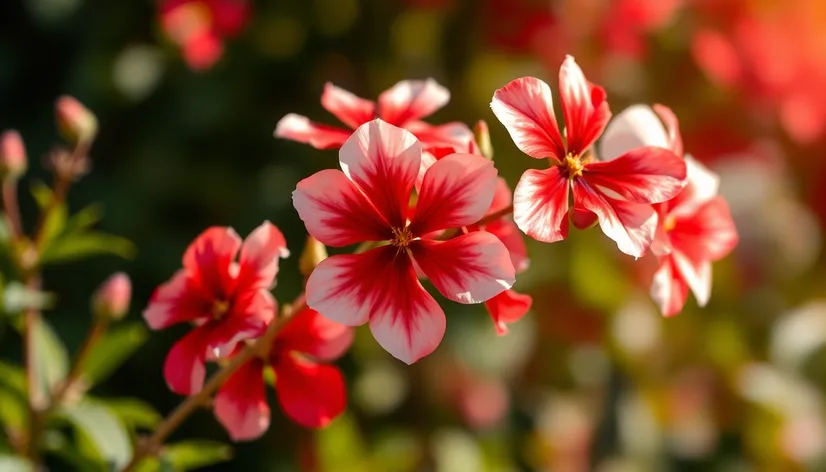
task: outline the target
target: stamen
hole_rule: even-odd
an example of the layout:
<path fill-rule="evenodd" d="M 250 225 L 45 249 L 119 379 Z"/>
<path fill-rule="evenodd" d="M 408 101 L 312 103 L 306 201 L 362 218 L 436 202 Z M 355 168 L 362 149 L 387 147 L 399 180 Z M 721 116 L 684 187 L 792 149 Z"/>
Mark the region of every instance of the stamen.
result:
<path fill-rule="evenodd" d="M 225 315 L 229 308 L 229 301 L 219 300 L 213 303 L 212 310 L 212 315 L 215 320 L 219 320 Z"/>

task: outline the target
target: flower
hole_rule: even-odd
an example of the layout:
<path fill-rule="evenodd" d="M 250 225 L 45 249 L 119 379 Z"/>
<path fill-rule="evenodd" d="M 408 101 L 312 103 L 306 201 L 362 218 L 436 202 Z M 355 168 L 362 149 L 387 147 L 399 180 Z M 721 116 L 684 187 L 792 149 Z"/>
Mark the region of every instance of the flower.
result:
<path fill-rule="evenodd" d="M 704 306 L 710 297 L 712 273 L 710 264 L 728 255 L 737 244 L 739 239 L 726 201 L 718 195 L 719 179 L 716 175 L 690 156 L 685 156 L 687 167 L 687 185 L 673 200 L 653 205 L 659 217 L 656 237 L 650 248 L 657 257 L 659 265 L 653 279 L 651 294 L 664 316 L 671 316 L 680 312 L 685 303 L 689 289 L 693 292 L 700 306 Z M 670 148 L 679 156 L 683 156 L 683 147 L 677 119 L 668 107 L 655 105 L 654 110 L 646 106 L 637 105 L 624 110 L 606 129 L 602 152 L 607 155 L 616 155 L 626 149 L 644 145 L 664 146 Z"/>
<path fill-rule="evenodd" d="M 0 133 L 0 179 L 10 179 L 15 180 L 21 177 L 27 171 L 27 156 L 25 146 L 21 137 L 17 131 L 11 130 Z"/>
<path fill-rule="evenodd" d="M 604 233 L 616 242 L 622 252 L 637 257 L 642 256 L 653 239 L 656 226 L 656 215 L 650 204 L 668 200 L 678 193 L 684 184 L 686 170 L 684 161 L 668 149 L 650 146 L 631 150 L 611 160 L 596 161 L 589 148 L 600 135 L 611 117 L 604 89 L 588 82 L 573 57 L 567 56 L 562 65 L 559 77 L 563 113 L 566 125 L 566 138 L 564 142 L 555 118 L 550 88 L 545 82 L 533 77 L 518 78 L 495 92 L 491 106 L 494 113 L 506 128 L 519 149 L 533 158 L 548 158 L 552 167 L 542 170 L 530 169 L 523 174 L 514 191 L 514 220 L 519 228 L 534 239 L 544 242 L 556 242 L 568 236 L 567 214 L 577 228 L 586 228 L 598 221 Z M 569 187 L 573 193 L 573 207 L 569 209 Z"/>
<path fill-rule="evenodd" d="M 293 194 L 294 205 L 310 234 L 327 246 L 340 247 L 367 241 L 389 243 L 360 254 L 334 255 L 322 261 L 309 276 L 306 288 L 307 304 L 331 320 L 350 326 L 357 326 L 369 322 L 375 338 L 392 355 L 409 364 L 432 352 L 440 342 L 445 330 L 445 318 L 441 307 L 419 282 L 416 273 L 417 266 L 446 298 L 462 303 L 480 303 L 511 287 L 515 276 L 507 249 L 493 234 L 477 231 L 446 240 L 435 239 L 444 229 L 466 226 L 478 221 L 488 209 L 493 198 L 497 173 L 491 161 L 473 154 L 452 154 L 441 159 L 429 167 L 423 178 L 415 206 L 410 210 L 409 202 L 422 159 L 421 144 L 411 133 L 378 119 L 361 126 L 344 144 L 339 153 L 342 170 L 330 169 L 321 171 L 300 182 Z"/>
<path fill-rule="evenodd" d="M 220 358 L 230 353 L 239 341 L 260 336 L 274 316 L 276 303 L 269 291 L 274 282 L 278 269 L 279 257 L 285 257 L 289 254 L 283 234 L 271 223 L 265 222 L 251 233 L 243 242 L 231 227 L 212 227 L 203 232 L 188 248 L 183 257 L 183 267 L 166 283 L 156 289 L 143 316 L 151 328 L 157 330 L 182 322 L 194 323 L 195 327 L 173 346 L 165 361 L 164 375 L 170 389 L 180 394 L 188 395 L 196 393 L 201 389 L 204 378 L 204 363 L 207 358 Z"/>
<path fill-rule="evenodd" d="M 117 272 L 109 277 L 99 288 L 93 296 L 92 303 L 94 313 L 106 319 L 115 320 L 122 319 L 128 311 L 131 298 L 131 281 L 127 274 L 121 272 Z"/>
<path fill-rule="evenodd" d="M 161 24 L 165 32 L 172 41 L 181 48 L 185 60 L 192 69 L 200 71 L 211 68 L 220 58 L 223 53 L 222 39 L 237 35 L 248 21 L 250 6 L 247 0 L 166 0 L 161 3 Z"/>
<path fill-rule="evenodd" d="M 326 83 L 321 99 L 321 105 L 350 129 L 345 129 L 314 123 L 306 117 L 291 113 L 283 117 L 278 123 L 274 133 L 276 137 L 288 139 L 308 144 L 318 149 L 339 148 L 350 136 L 353 130 L 376 118 L 405 129 L 414 134 L 426 149 L 433 147 L 450 147 L 457 144 L 462 145 L 473 138 L 473 134 L 467 126 L 457 121 L 437 126 L 426 123 L 420 119 L 430 115 L 447 104 L 450 98 L 450 92 L 431 78 L 424 80 L 411 80 L 401 81 L 378 96 L 378 104 L 359 97 L 328 82 Z"/>
<path fill-rule="evenodd" d="M 318 363 L 317 361 L 332 361 L 344 354 L 353 340 L 353 329 L 325 319 L 312 309 L 305 309 L 295 315 L 276 336 L 268 352 L 262 357 L 255 358 L 242 365 L 222 386 L 215 397 L 214 410 L 217 418 L 229 433 L 233 440 L 250 440 L 261 436 L 268 428 L 270 421 L 270 412 L 266 396 L 264 380 L 264 371 L 267 366 L 271 367 L 275 375 L 275 385 L 279 403 L 288 417 L 300 425 L 311 428 L 319 428 L 325 426 L 343 412 L 346 406 L 345 382 L 342 374 L 335 366 Z"/>

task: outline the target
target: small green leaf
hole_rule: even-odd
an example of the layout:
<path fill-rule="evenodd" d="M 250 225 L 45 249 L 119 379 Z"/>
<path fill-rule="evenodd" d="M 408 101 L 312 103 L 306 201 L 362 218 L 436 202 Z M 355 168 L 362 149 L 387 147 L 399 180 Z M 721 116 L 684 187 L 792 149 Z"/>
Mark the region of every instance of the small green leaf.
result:
<path fill-rule="evenodd" d="M 63 234 L 67 235 L 80 233 L 90 228 L 101 220 L 103 214 L 103 210 L 101 204 L 92 204 L 77 212 L 68 219 L 64 229 Z"/>
<path fill-rule="evenodd" d="M 36 368 L 39 379 L 39 384 L 43 397 L 47 398 L 50 392 L 65 379 L 69 369 L 69 356 L 65 346 L 45 319 L 40 319 L 35 328 L 33 339 L 35 345 L 36 359 Z"/>
<path fill-rule="evenodd" d="M 119 398 L 115 399 L 109 399 L 105 400 L 106 405 L 125 423 L 135 428 L 153 428 L 162 420 L 162 416 L 149 404 L 141 400 L 132 398 Z"/>
<path fill-rule="evenodd" d="M 344 413 L 327 427 L 318 431 L 317 436 L 317 443 L 318 453 L 321 470 L 326 471 L 354 472 L 366 469 L 368 463 L 367 448 L 364 439 L 356 421 L 351 415 Z"/>
<path fill-rule="evenodd" d="M 148 330 L 140 323 L 131 323 L 114 328 L 110 331 L 94 346 L 81 367 L 82 374 L 88 383 L 97 383 L 106 378 L 132 356 L 136 350 L 140 348 L 148 338 Z"/>
<path fill-rule="evenodd" d="M 42 210 L 50 205 L 54 195 L 52 189 L 48 187 L 45 183 L 39 180 L 36 180 L 31 183 L 31 192 L 39 208 Z"/>
<path fill-rule="evenodd" d="M 47 263 L 66 262 L 80 259 L 95 255 L 101 255 L 106 254 L 119 256 L 126 259 L 131 259 L 136 254 L 136 249 L 132 242 L 125 238 L 100 232 L 88 232 L 78 234 L 68 235 L 55 241 L 46 248 L 40 258 L 40 263 Z"/>
<path fill-rule="evenodd" d="M 71 466 L 71 470 L 79 472 L 101 472 L 101 467 L 100 461 L 95 451 L 93 457 L 87 457 L 79 447 L 71 443 L 64 433 L 60 431 L 52 429 L 44 433 L 42 445 L 43 444 L 44 449 L 67 464 Z"/>
<path fill-rule="evenodd" d="M 28 309 L 32 309 L 40 311 L 52 307 L 54 303 L 54 295 L 47 292 L 32 289 L 18 282 L 11 282 L 3 288 L 3 305 L 5 313 L 18 313 Z"/>
<path fill-rule="evenodd" d="M 34 472 L 35 470 L 34 466 L 28 461 L 21 457 L 6 455 L 0 455 L 0 471 L 7 472 Z"/>
<path fill-rule="evenodd" d="M 219 442 L 203 440 L 193 440 L 171 444 L 165 447 L 162 456 L 162 462 L 167 462 L 176 471 L 186 471 L 193 470 L 220 462 L 228 461 L 232 456 L 232 450 L 229 446 Z M 160 470 L 165 470 L 162 464 Z"/>
<path fill-rule="evenodd" d="M 68 216 L 68 211 L 67 206 L 63 203 L 59 203 L 51 208 L 43 223 L 42 234 L 42 239 L 40 240 L 39 249 L 45 251 L 58 239 L 66 227 Z"/>
<path fill-rule="evenodd" d="M 25 396 L 26 392 L 26 379 L 25 372 L 22 367 L 2 361 L 0 361 L 0 385 L 2 385 L 13 391 L 17 392 Z"/>
<path fill-rule="evenodd" d="M 101 460 L 111 467 L 119 469 L 128 463 L 132 455 L 132 449 L 129 437 L 124 427 L 112 410 L 102 403 L 86 399 L 78 403 L 61 407 L 59 413 L 76 427 L 79 433 L 83 435 L 94 447 Z"/>
<path fill-rule="evenodd" d="M 7 430 L 20 431 L 24 431 L 28 424 L 27 405 L 26 398 L 5 388 L 0 388 L 0 422 Z"/>

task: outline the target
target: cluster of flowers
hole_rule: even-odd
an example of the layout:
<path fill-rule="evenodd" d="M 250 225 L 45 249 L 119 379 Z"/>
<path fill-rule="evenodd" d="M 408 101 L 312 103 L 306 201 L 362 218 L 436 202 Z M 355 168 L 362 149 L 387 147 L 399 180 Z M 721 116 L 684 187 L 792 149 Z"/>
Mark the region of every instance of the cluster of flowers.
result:
<path fill-rule="evenodd" d="M 323 106 L 355 132 L 310 122 L 306 117 L 290 114 L 279 122 L 274 134 L 322 149 L 339 148 L 340 169 L 325 169 L 297 183 L 292 202 L 310 235 L 325 246 L 342 247 L 360 244 L 354 253 L 334 255 L 320 261 L 308 277 L 300 312 L 274 336 L 272 345 L 238 370 L 217 393 L 214 412 L 236 441 L 261 435 L 270 423 L 263 372 L 268 365 L 274 370 L 279 402 L 288 416 L 306 427 L 322 427 L 345 409 L 345 390 L 341 372 L 324 362 L 340 357 L 352 343 L 352 327 L 367 323 L 380 346 L 408 365 L 433 352 L 445 335 L 445 312 L 419 281 L 427 278 L 444 297 L 460 303 L 485 303 L 500 334 L 531 307 L 531 297 L 511 291 L 516 274 L 528 268 L 527 250 L 519 230 L 535 240 L 550 243 L 566 239 L 570 224 L 582 229 L 597 225 L 625 253 L 640 258 L 650 249 L 660 262 L 650 292 L 666 316 L 680 312 L 690 289 L 701 305 L 709 299 L 712 262 L 727 255 L 738 241 L 726 203 L 717 194 L 718 178 L 684 153 L 676 119 L 667 107 L 633 106 L 609 123 L 611 115 L 604 90 L 588 82 L 572 57 L 565 58 L 559 78 L 565 133 L 559 131 L 549 86 L 537 78 L 518 78 L 495 92 L 491 106 L 519 149 L 533 158 L 549 160 L 549 168 L 526 170 L 512 194 L 468 127 L 457 122 L 434 127 L 421 120 L 449 102 L 449 92 L 433 80 L 400 82 L 372 103 L 328 83 L 321 98 Z M 211 228 L 198 237 L 184 254 L 182 270 L 155 292 L 144 317 L 155 330 L 186 321 L 196 327 L 172 348 L 165 365 L 165 376 L 172 391 L 191 396 L 203 387 L 205 361 L 222 361 L 238 354 L 240 342 L 260 337 L 277 318 L 276 302 L 270 293 L 277 274 L 279 259 L 289 254 L 282 232 L 267 221 L 242 242 L 231 228 Z M 602 136 L 598 154 L 592 145 Z"/>

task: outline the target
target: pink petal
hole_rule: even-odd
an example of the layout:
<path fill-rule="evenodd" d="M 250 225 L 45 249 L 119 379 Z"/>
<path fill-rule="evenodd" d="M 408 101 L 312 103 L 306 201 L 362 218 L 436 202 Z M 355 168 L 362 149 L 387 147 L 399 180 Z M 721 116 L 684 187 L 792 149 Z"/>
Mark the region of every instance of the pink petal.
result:
<path fill-rule="evenodd" d="M 688 256 L 692 260 L 696 261 L 705 259 L 715 261 L 721 259 L 730 253 L 739 242 L 739 237 L 727 204 L 722 197 L 717 197 L 699 208 L 695 214 L 690 217 L 682 217 L 677 219 L 674 227 L 669 234 L 672 245 Z"/>
<path fill-rule="evenodd" d="M 428 116 L 447 104 L 450 99 L 450 92 L 431 78 L 424 80 L 411 80 L 401 81 L 380 95 L 378 99 L 379 116 L 382 120 L 397 126 L 402 126 L 411 121 Z"/>
<path fill-rule="evenodd" d="M 599 137 L 610 119 L 611 114 L 604 89 L 587 81 L 582 71 L 575 61 L 573 57 L 569 55 L 565 59 L 559 73 L 560 90 L 563 114 L 565 119 L 567 144 L 567 151 L 575 156 L 584 154 L 592 143 Z"/>
<path fill-rule="evenodd" d="M 166 358 L 164 366 L 164 377 L 170 390 L 181 395 L 192 395 L 197 393 L 201 390 L 205 375 L 204 361 L 206 350 L 206 339 L 210 333 L 210 325 L 204 325 L 193 329 L 177 342 L 173 346 Z"/>
<path fill-rule="evenodd" d="M 242 365 L 223 385 L 218 391 L 214 400 L 214 411 L 218 420 L 228 432 L 233 441 L 246 441 L 260 438 L 270 425 L 270 410 L 266 396 L 266 390 L 263 375 L 263 362 L 257 358 Z"/>
<path fill-rule="evenodd" d="M 412 253 L 422 270 L 444 296 L 452 300 L 466 304 L 483 302 L 510 288 L 515 280 L 515 271 L 506 247 L 498 238 L 488 232 L 474 232 L 444 241 L 440 241 L 423 239 L 411 247 Z"/>
<path fill-rule="evenodd" d="M 621 199 L 636 203 L 656 203 L 666 201 L 677 195 L 685 185 L 686 165 L 682 159 L 668 149 L 650 146 L 632 150 L 610 161 L 594 162 L 585 165 L 582 177 L 593 188 L 614 199 Z"/>
<path fill-rule="evenodd" d="M 349 137 L 351 132 L 346 130 L 316 123 L 311 121 L 306 117 L 291 113 L 283 117 L 278 123 L 274 132 L 274 137 L 287 139 L 311 145 L 315 148 L 321 150 L 339 148 Z"/>
<path fill-rule="evenodd" d="M 492 162 L 480 156 L 469 154 L 452 154 L 441 159 L 430 167 L 423 178 L 411 227 L 414 234 L 419 235 L 438 230 L 469 225 L 479 220 L 489 208 L 496 188 L 497 171 Z"/>
<path fill-rule="evenodd" d="M 514 191 L 514 220 L 519 229 L 529 236 L 539 241 L 551 243 L 564 239 L 568 233 L 568 223 L 566 219 L 568 211 L 568 200 L 569 180 L 559 165 L 544 170 L 530 169 L 524 172 Z"/>
<path fill-rule="evenodd" d="M 352 343 L 354 333 L 351 327 L 331 321 L 314 310 L 307 308 L 294 316 L 294 317 L 278 335 L 276 341 L 283 350 L 299 352 L 310 356 L 317 360 L 327 361 L 336 359 L 345 353 Z"/>
<path fill-rule="evenodd" d="M 699 306 L 705 306 L 710 298 L 712 279 L 712 269 L 711 262 L 707 260 L 691 260 L 685 255 L 678 251 L 674 251 L 671 255 L 672 262 L 684 282 L 694 294 Z"/>
<path fill-rule="evenodd" d="M 695 159 L 690 156 L 686 156 L 685 159 L 687 170 L 687 175 L 686 184 L 682 191 L 672 199 L 662 203 L 662 211 L 669 216 L 677 218 L 695 214 L 699 207 L 711 200 L 716 196 L 719 188 L 719 177 Z"/>
<path fill-rule="evenodd" d="M 453 148 L 455 152 L 461 152 L 474 153 L 470 151 L 475 145 L 473 133 L 468 126 L 460 122 L 452 122 L 440 125 L 433 125 L 420 121 L 412 121 L 404 124 L 404 128 L 413 133 L 422 144 L 424 149 L 437 148 Z"/>
<path fill-rule="evenodd" d="M 676 116 L 670 108 L 660 104 L 654 104 L 653 109 L 664 123 L 668 132 L 668 146 L 673 152 L 679 156 L 683 156 L 684 152 L 682 139 L 679 128 L 679 122 Z"/>
<path fill-rule="evenodd" d="M 207 353 L 211 359 L 225 357 L 233 351 L 239 341 L 255 338 L 261 336 L 270 322 L 274 319 L 276 311 L 276 303 L 268 289 L 258 289 L 243 292 L 232 300 L 229 310 L 221 319 L 213 321 L 211 333 L 205 341 Z"/>
<path fill-rule="evenodd" d="M 293 194 L 293 203 L 295 208 L 310 234 L 325 245 L 340 247 L 364 241 L 378 241 L 392 238 L 388 222 L 377 211 L 355 184 L 346 177 L 344 173 L 336 169 L 325 169 L 299 182 Z"/>
<path fill-rule="evenodd" d="M 241 246 L 239 262 L 239 272 L 237 278 L 236 286 L 245 289 L 271 288 L 274 283 L 279 267 L 279 258 L 285 258 L 289 256 L 286 241 L 280 230 L 269 221 L 265 221 L 246 238 Z"/>
<path fill-rule="evenodd" d="M 274 366 L 277 380 L 276 391 L 280 405 L 288 417 L 300 425 L 309 428 L 320 428 L 325 426 L 340 415 L 346 409 L 346 392 L 344 379 L 341 373 L 336 367 L 314 363 L 296 356 Z"/>
<path fill-rule="evenodd" d="M 517 147 L 524 153 L 535 158 L 550 158 L 560 159 L 567 155 L 563 143 L 554 112 L 552 96 L 549 86 L 541 80 L 533 77 L 523 77 L 512 81 L 502 88 L 496 90 L 491 105 L 492 111 L 507 130 Z"/>
<path fill-rule="evenodd" d="M 528 269 L 529 263 L 527 248 L 523 237 L 523 233 L 519 231 L 517 227 L 510 217 L 506 217 L 485 225 L 484 230 L 496 236 L 506 247 L 510 255 L 511 261 L 517 274 Z"/>
<path fill-rule="evenodd" d="M 600 144 L 599 158 L 604 161 L 613 159 L 634 149 L 647 146 L 654 146 L 669 148 L 669 136 L 661 121 L 651 108 L 646 105 L 634 105 L 625 109 L 609 122 L 603 134 Z M 682 152 L 677 155 L 682 157 Z"/>
<path fill-rule="evenodd" d="M 513 201 L 512 193 L 505 179 L 498 176 L 493 199 L 489 208 L 485 215 L 486 216 L 504 209 L 512 205 L 512 199 Z"/>
<path fill-rule="evenodd" d="M 657 223 L 657 215 L 651 205 L 623 202 L 611 199 L 596 191 L 584 179 L 574 179 L 573 196 L 576 205 L 581 206 L 597 215 L 599 224 L 603 232 L 610 238 L 616 242 L 620 251 L 637 258 L 642 257 L 653 241 Z"/>
<path fill-rule="evenodd" d="M 234 261 L 242 243 L 241 239 L 233 229 L 228 227 L 211 227 L 199 235 L 188 247 L 183 257 L 183 265 L 194 282 L 198 284 L 205 293 L 217 299 L 226 299 L 230 292 L 234 282 L 230 273 L 230 266 Z"/>
<path fill-rule="evenodd" d="M 349 92 L 334 85 L 330 82 L 326 82 L 321 99 L 322 106 L 350 128 L 355 129 L 361 125 L 371 120 L 375 117 L 375 105 L 372 101 L 361 98 Z"/>
<path fill-rule="evenodd" d="M 406 223 L 407 206 L 416 177 L 420 169 L 422 152 L 421 145 L 410 132 L 377 119 L 360 126 L 341 148 L 339 155 L 341 167 L 347 177 L 357 184 L 380 213 L 394 227 L 403 227 Z"/>
<path fill-rule="evenodd" d="M 155 290 L 143 315 L 148 325 L 155 330 L 163 329 L 178 323 L 191 322 L 201 318 L 207 318 L 211 316 L 211 307 L 210 300 L 205 299 L 200 289 L 194 286 L 185 270 L 179 270 L 170 280 Z"/>
<path fill-rule="evenodd" d="M 508 324 L 515 322 L 522 318 L 530 309 L 532 305 L 532 297 L 518 293 L 512 290 L 507 290 L 485 302 L 485 306 L 493 321 L 498 335 L 501 336 L 508 334 Z"/>
<path fill-rule="evenodd" d="M 688 287 L 676 269 L 671 258 L 667 256 L 660 260 L 660 266 L 654 276 L 649 294 L 658 306 L 663 315 L 668 317 L 678 314 L 682 309 L 687 299 L 688 293 Z"/>

